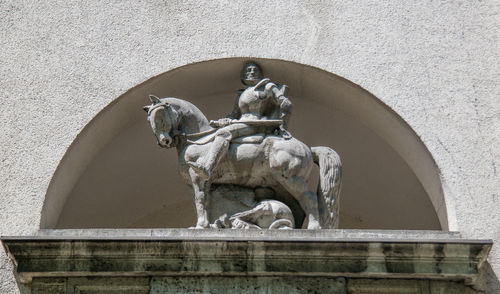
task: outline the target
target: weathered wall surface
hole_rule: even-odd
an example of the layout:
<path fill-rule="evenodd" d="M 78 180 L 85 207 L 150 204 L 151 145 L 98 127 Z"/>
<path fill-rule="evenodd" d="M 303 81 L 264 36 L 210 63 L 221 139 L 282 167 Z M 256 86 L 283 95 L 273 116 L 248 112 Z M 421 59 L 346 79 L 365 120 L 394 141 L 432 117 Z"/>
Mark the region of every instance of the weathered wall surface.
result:
<path fill-rule="evenodd" d="M 498 29 L 500 6 L 497 1 L 430 1 L 407 3 L 387 0 L 350 3 L 343 1 L 316 2 L 310 1 L 158 1 L 81 1 L 72 3 L 65 1 L 0 1 L 0 8 L 0 167 L 0 235 L 32 234 L 37 231 L 45 192 L 60 160 L 77 135 L 100 110 L 125 91 L 153 76 L 188 63 L 218 58 L 245 56 L 284 59 L 314 66 L 339 75 L 367 89 L 402 116 L 426 144 L 441 170 L 447 201 L 455 215 L 450 215 L 450 229 L 462 232 L 463 237 L 500 239 L 500 126 Z M 0 293 L 15 293 L 17 288 L 10 272 L 10 264 L 2 250 L 0 254 Z M 494 248 L 489 258 L 494 270 L 500 274 L 500 252 Z"/>

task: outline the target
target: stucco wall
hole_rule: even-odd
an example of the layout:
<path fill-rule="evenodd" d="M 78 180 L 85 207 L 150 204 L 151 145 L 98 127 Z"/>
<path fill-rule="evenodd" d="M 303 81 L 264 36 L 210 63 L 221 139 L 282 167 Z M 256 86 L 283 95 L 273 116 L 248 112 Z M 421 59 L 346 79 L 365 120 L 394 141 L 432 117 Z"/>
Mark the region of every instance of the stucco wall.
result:
<path fill-rule="evenodd" d="M 151 77 L 188 63 L 224 57 L 248 56 L 289 60 L 318 67 L 341 76 L 365 88 L 395 110 L 416 131 L 433 155 L 441 171 L 448 204 L 455 215 L 450 215 L 450 229 L 459 231 L 467 238 L 490 238 L 500 242 L 500 125 L 498 32 L 500 5 L 497 1 L 421 1 L 410 3 L 377 0 L 357 2 L 333 1 L 322 3 L 310 1 L 110 1 L 47 1 L 0 1 L 0 8 L 0 168 L 0 235 L 32 234 L 37 231 L 45 193 L 54 172 L 65 151 L 88 122 L 105 106 L 125 91 Z M 16 292 L 7 257 L 0 251 L 0 293 Z M 500 252 L 494 247 L 489 260 L 500 274 Z"/>

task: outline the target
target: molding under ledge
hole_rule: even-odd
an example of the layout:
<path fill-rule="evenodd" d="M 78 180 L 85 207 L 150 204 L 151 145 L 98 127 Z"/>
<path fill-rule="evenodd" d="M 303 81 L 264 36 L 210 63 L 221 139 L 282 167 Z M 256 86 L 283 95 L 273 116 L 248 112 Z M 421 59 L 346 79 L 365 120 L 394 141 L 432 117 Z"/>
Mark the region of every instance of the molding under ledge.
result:
<path fill-rule="evenodd" d="M 422 231 L 348 230 L 227 230 L 151 229 L 72 229 L 68 230 L 42 230 L 33 236 L 5 236 L 1 238 L 5 249 L 15 266 L 15 273 L 22 284 L 28 284 L 35 278 L 100 277 L 230 277 L 333 277 L 375 279 L 418 279 L 456 281 L 470 283 L 474 281 L 493 244 L 491 240 L 463 240 L 458 232 Z"/>

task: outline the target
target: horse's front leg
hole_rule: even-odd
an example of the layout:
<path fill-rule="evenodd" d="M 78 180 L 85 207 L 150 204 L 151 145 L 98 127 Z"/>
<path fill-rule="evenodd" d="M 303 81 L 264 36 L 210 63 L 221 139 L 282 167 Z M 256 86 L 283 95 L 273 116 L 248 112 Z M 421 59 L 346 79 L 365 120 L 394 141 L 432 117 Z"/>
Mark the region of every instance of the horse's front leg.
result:
<path fill-rule="evenodd" d="M 201 229 L 208 228 L 209 224 L 207 208 L 208 199 L 207 198 L 208 189 L 209 189 L 208 185 L 208 181 L 199 175 L 193 168 L 189 168 L 189 174 L 194 194 L 194 200 L 197 216 L 196 229 Z"/>

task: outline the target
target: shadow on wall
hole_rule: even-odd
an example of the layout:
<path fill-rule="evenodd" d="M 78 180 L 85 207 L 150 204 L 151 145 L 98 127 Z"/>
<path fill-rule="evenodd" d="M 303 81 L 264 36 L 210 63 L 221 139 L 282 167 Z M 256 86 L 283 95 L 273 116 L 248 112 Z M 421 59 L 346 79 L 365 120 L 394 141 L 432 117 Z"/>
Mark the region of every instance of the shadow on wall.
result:
<path fill-rule="evenodd" d="M 500 293 L 500 282 L 497 276 L 493 270 L 489 262 L 485 262 L 480 268 L 479 275 L 473 286 L 470 287 L 478 293 Z"/>
<path fill-rule="evenodd" d="M 233 58 L 202 62 L 181 67 L 153 78 L 128 91 L 100 112 L 85 128 L 66 153 L 57 170 L 48 189 L 42 214 L 41 228 L 121 228 L 188 227 L 193 225 L 195 218 L 191 192 L 177 172 L 177 152 L 173 149 L 161 149 L 157 145 L 141 106 L 148 104 L 147 94 L 154 94 L 161 97 L 176 97 L 187 100 L 198 106 L 210 120 L 226 116 L 232 109 L 237 90 L 242 88 L 239 77 L 240 69 L 247 59 Z M 341 155 L 344 169 L 341 199 L 340 227 L 348 229 L 448 229 L 446 208 L 437 168 L 430 154 L 418 137 L 400 117 L 372 95 L 358 86 L 337 76 L 319 69 L 287 61 L 255 59 L 263 67 L 264 75 L 279 83 L 289 85 L 289 96 L 294 105 L 290 126 L 292 134 L 310 146 L 331 146 Z"/>

